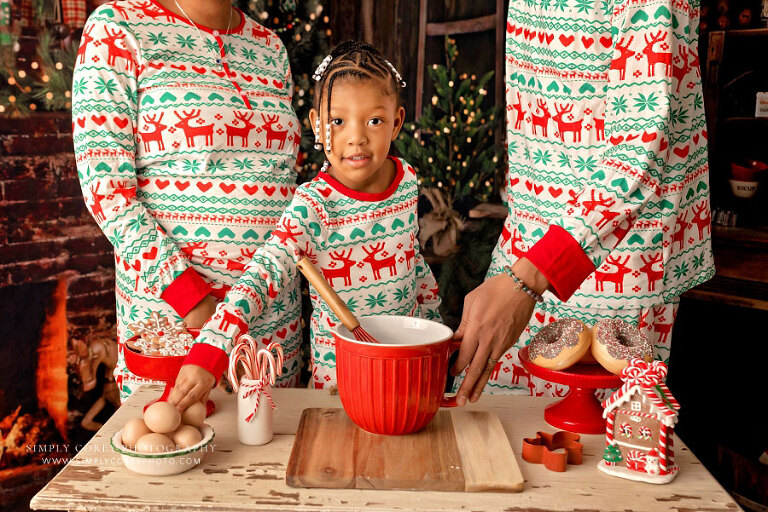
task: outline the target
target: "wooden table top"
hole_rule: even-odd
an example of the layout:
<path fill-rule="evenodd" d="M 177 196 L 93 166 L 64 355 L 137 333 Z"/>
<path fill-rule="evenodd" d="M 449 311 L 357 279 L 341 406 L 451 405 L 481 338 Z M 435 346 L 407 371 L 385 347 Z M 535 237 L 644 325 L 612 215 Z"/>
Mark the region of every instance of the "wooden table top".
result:
<path fill-rule="evenodd" d="M 182 474 L 168 477 L 149 477 L 130 472 L 123 467 L 120 457 L 110 446 L 109 439 L 128 419 L 139 416 L 142 405 L 160 395 L 160 387 L 141 388 L 111 418 L 55 478 L 32 499 L 30 507 L 37 510 L 104 511 L 156 511 L 183 510 L 212 512 L 259 510 L 383 511 L 393 509 L 419 511 L 494 510 L 503 511 L 627 511 L 740 510 L 738 505 L 679 439 L 675 440 L 676 461 L 682 469 L 672 484 L 658 485 L 631 481 L 606 475 L 595 467 L 603 455 L 605 435 L 581 435 L 584 446 L 583 466 L 569 466 L 564 473 L 549 472 L 541 465 L 527 463 L 520 458 L 522 438 L 534 436 L 540 430 L 551 432 L 556 430 L 543 421 L 543 408 L 553 399 L 485 394 L 478 403 L 468 406 L 467 410 L 493 411 L 498 415 L 510 440 L 525 480 L 525 490 L 519 494 L 409 491 L 305 489 L 287 487 L 285 480 L 285 471 L 302 410 L 309 407 L 340 407 L 340 399 L 322 390 L 296 389 L 275 389 L 272 394 L 277 405 L 274 416 L 274 439 L 267 445 L 255 447 L 238 443 L 235 425 L 236 397 L 217 390 L 212 394 L 218 411 L 206 420 L 215 430 L 214 451 L 205 455 L 200 465 Z"/>

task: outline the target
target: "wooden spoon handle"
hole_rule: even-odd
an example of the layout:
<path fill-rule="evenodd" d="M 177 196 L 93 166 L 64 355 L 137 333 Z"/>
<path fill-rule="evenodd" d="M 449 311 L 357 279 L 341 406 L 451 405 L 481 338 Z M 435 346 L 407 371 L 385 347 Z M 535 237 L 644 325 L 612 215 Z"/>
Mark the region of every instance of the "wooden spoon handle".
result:
<path fill-rule="evenodd" d="M 297 266 L 302 273 L 314 287 L 319 295 L 324 299 L 331 309 L 338 317 L 342 324 L 351 332 L 360 325 L 353 313 L 349 310 L 345 303 L 333 289 L 324 277 L 315 267 L 307 257 L 303 257 L 298 261 Z"/>

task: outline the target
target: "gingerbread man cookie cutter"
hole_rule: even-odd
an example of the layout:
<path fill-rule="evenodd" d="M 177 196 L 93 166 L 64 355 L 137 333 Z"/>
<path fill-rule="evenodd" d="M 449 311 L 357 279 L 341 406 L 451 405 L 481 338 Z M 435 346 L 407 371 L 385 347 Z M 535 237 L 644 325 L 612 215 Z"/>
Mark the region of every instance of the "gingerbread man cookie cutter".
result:
<path fill-rule="evenodd" d="M 583 446 L 579 441 L 581 437 L 577 434 L 565 431 L 558 431 L 553 434 L 538 431 L 535 438 L 523 438 L 522 458 L 526 461 L 532 463 L 543 464 L 549 471 L 564 472 L 567 464 L 578 465 L 582 463 L 582 456 Z"/>

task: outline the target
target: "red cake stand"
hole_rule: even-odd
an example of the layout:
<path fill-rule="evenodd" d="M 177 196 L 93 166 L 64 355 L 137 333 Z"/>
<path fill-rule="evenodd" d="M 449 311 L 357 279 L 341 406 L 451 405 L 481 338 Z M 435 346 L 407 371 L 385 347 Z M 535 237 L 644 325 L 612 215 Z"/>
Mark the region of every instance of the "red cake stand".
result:
<path fill-rule="evenodd" d="M 528 356 L 528 347 L 523 347 L 518 353 L 520 361 L 525 369 L 532 375 L 554 383 L 570 386 L 570 390 L 563 399 L 545 408 L 544 417 L 545 421 L 554 427 L 576 433 L 593 434 L 600 434 L 605 432 L 605 421 L 602 416 L 603 408 L 595 395 L 595 390 L 605 388 L 616 388 L 622 384 L 620 377 L 609 372 L 598 364 L 590 365 L 578 364 L 570 367 L 566 370 L 556 370 L 544 368 L 531 362 Z"/>
<path fill-rule="evenodd" d="M 131 349 L 126 342 L 124 346 L 124 356 L 126 367 L 134 374 L 138 376 L 154 380 L 165 382 L 165 387 L 161 396 L 157 399 L 151 401 L 144 406 L 144 410 L 150 405 L 158 401 L 166 401 L 174 384 L 179 371 L 183 364 L 186 356 L 161 356 L 145 355 Z M 207 416 L 210 416 L 215 410 L 215 405 L 213 401 L 209 399 L 206 404 Z M 199 334 L 199 329 L 188 329 L 189 333 L 195 337 Z M 128 341 L 137 339 L 139 335 L 127 340 Z"/>

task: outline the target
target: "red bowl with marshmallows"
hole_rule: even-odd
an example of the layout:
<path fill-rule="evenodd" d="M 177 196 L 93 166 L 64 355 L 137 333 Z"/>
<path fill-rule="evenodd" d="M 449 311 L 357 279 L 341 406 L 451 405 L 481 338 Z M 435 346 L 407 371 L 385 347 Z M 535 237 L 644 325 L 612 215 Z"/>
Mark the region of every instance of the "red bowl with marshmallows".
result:
<path fill-rule="evenodd" d="M 336 346 L 336 368 L 339 393 L 344 410 L 355 424 L 372 434 L 401 435 L 419 431 L 431 421 L 440 407 L 456 407 L 455 397 L 444 396 L 450 353 L 459 348 L 459 343 L 452 340 L 453 331 L 446 326 L 430 320 L 402 316 L 380 315 L 359 318 L 362 328 L 381 343 L 370 343 L 356 340 L 353 334 L 341 325 L 332 330 Z"/>
<path fill-rule="evenodd" d="M 146 404 L 145 408 L 157 401 L 166 401 L 172 389 L 178 374 L 185 361 L 186 355 L 173 356 L 151 355 L 144 354 L 133 349 L 129 346 L 129 342 L 137 339 L 141 336 L 137 335 L 126 340 L 123 353 L 126 366 L 131 373 L 140 377 L 165 382 L 165 389 L 159 398 Z M 211 399 L 206 403 L 207 417 L 215 411 L 215 404 Z M 195 338 L 199 335 L 201 329 L 188 328 L 187 332 Z"/>

